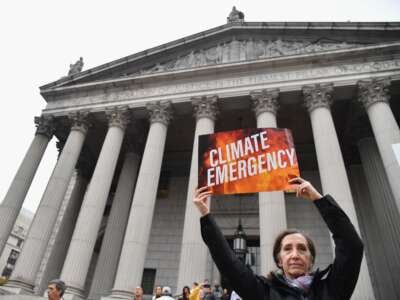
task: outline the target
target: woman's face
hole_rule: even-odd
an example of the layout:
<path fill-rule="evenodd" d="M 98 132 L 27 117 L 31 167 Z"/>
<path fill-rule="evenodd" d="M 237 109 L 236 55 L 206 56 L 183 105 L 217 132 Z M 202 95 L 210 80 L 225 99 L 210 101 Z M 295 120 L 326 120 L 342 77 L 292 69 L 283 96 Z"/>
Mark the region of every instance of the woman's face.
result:
<path fill-rule="evenodd" d="M 291 278 L 296 278 L 308 274 L 312 266 L 312 258 L 311 253 L 308 246 L 307 241 L 303 235 L 299 233 L 296 233 L 285 236 L 282 240 L 281 245 L 281 249 L 279 253 L 279 266 L 283 269 L 285 276 Z"/>
<path fill-rule="evenodd" d="M 185 295 L 189 295 L 190 293 L 189 289 L 188 288 L 184 288 L 183 292 L 184 292 Z"/>

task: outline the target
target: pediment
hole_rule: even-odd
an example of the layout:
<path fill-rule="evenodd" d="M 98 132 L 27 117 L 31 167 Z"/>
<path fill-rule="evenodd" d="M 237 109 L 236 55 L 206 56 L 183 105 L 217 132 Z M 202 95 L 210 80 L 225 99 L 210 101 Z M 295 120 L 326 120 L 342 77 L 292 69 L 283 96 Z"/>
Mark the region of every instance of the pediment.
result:
<path fill-rule="evenodd" d="M 134 74 L 149 74 L 170 71 L 182 70 L 227 63 L 232 63 L 246 61 L 296 55 L 317 53 L 325 51 L 344 49 L 348 49 L 363 46 L 358 43 L 336 42 L 332 42 L 320 40 L 315 42 L 288 40 L 284 40 L 279 38 L 275 40 L 253 39 L 253 38 L 238 40 L 233 37 L 231 41 L 217 44 L 211 47 L 192 50 L 186 54 L 164 62 L 156 62 L 150 67 L 142 69 Z"/>
<path fill-rule="evenodd" d="M 272 58 L 310 54 L 311 55 L 331 51 L 365 47 L 377 44 L 398 41 L 398 35 L 400 28 L 399 24 L 393 23 L 394 30 L 382 32 L 381 28 L 386 28 L 388 24 L 367 23 L 363 25 L 352 23 L 320 23 L 316 24 L 308 23 L 278 23 L 273 26 L 268 23 L 243 23 L 232 25 L 228 24 L 131 55 L 117 60 L 61 79 L 41 87 L 42 92 L 61 87 L 122 78 L 179 71 L 240 62 L 263 60 Z M 336 24 L 334 29 L 332 24 Z"/>

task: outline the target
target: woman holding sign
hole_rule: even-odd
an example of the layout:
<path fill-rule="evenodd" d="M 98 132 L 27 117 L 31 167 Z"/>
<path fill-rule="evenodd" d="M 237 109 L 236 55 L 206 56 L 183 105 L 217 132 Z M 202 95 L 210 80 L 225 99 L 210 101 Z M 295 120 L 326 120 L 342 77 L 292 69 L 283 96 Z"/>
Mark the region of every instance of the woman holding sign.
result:
<path fill-rule="evenodd" d="M 317 208 L 332 234 L 335 244 L 335 258 L 333 264 L 323 271 L 311 272 L 315 259 L 315 246 L 311 239 L 297 230 L 287 230 L 281 233 L 274 242 L 273 254 L 278 270 L 270 273 L 267 278 L 256 275 L 238 259 L 230 248 L 221 231 L 215 222 L 209 211 L 209 199 L 211 193 L 206 186 L 195 191 L 194 202 L 201 214 L 201 233 L 219 270 L 229 281 L 242 298 L 248 300 L 302 299 L 350 299 L 358 278 L 363 252 L 363 244 L 349 219 L 331 196 L 327 195 L 323 196 L 308 182 L 301 178 L 296 178 L 289 181 L 297 193 L 297 197 L 301 197 L 313 202 Z"/>

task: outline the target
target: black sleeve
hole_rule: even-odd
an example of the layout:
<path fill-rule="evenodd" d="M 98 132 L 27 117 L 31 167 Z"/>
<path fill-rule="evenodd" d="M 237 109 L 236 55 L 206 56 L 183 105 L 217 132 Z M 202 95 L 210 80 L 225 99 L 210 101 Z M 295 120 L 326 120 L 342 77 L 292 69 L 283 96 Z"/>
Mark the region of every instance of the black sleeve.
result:
<path fill-rule="evenodd" d="M 330 195 L 327 195 L 322 198 L 314 202 L 332 234 L 335 245 L 335 258 L 330 272 L 327 278 L 328 285 L 331 292 L 337 295 L 338 299 L 350 299 L 356 285 L 360 270 L 363 253 L 363 244 L 357 232 L 347 216 Z"/>
<path fill-rule="evenodd" d="M 236 257 L 216 223 L 213 217 L 209 214 L 208 214 L 200 219 L 201 225 L 201 231 L 202 237 L 209 249 L 212 257 L 219 270 L 229 281 L 236 292 L 244 299 L 262 299 L 269 300 L 269 295 L 265 296 L 267 287 L 257 276 Z"/>

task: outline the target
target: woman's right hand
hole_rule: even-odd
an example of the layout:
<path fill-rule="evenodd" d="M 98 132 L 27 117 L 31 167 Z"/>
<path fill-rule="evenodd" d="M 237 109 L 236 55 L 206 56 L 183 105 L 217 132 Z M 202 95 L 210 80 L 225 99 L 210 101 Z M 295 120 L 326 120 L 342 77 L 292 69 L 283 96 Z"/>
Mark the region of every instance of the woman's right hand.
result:
<path fill-rule="evenodd" d="M 209 206 L 209 200 L 212 193 L 209 188 L 206 186 L 195 190 L 193 201 L 202 216 L 208 215 L 210 211 Z"/>

